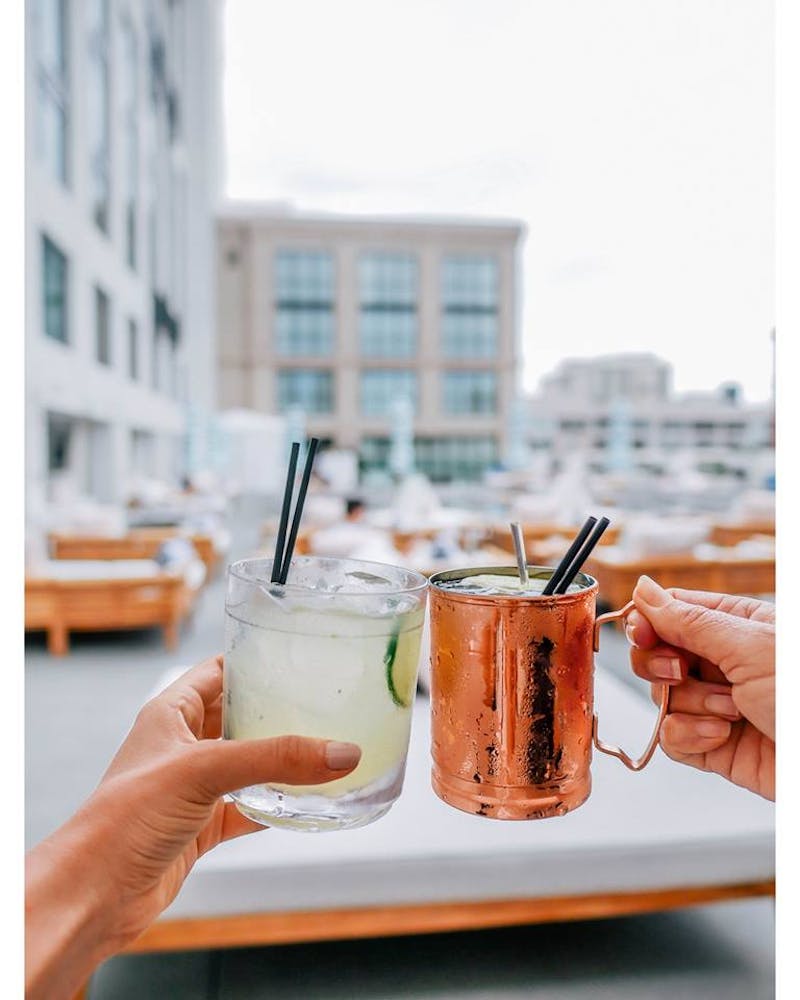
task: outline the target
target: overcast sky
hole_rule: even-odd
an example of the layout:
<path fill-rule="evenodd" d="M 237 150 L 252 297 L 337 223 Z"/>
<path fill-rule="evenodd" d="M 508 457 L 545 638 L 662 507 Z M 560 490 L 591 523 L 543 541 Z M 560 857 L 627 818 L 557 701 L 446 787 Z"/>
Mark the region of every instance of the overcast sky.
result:
<path fill-rule="evenodd" d="M 712 389 L 725 380 L 739 380 L 752 401 L 770 395 L 773 300 L 773 8 L 767 0 L 225 0 L 226 196 L 286 200 L 300 208 L 352 213 L 416 213 L 486 215 L 520 218 L 528 229 L 522 252 L 522 320 L 525 386 L 530 388 L 562 358 L 631 350 L 650 350 L 673 362 L 677 390 Z"/>

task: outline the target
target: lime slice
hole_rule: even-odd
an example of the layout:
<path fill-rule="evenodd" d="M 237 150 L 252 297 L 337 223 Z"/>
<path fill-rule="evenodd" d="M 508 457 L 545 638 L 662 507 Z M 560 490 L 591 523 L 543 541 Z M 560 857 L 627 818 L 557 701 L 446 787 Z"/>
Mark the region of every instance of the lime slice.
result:
<path fill-rule="evenodd" d="M 394 702 L 398 707 L 409 708 L 413 704 L 416 688 L 419 651 L 419 635 L 417 629 L 404 632 L 396 631 L 390 637 L 384 657 L 388 690 Z"/>

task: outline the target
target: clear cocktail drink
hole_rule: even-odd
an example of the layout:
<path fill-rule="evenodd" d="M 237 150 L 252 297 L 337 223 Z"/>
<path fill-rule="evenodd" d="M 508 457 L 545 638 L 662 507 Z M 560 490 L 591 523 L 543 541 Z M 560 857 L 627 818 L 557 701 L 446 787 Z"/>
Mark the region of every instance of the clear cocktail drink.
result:
<path fill-rule="evenodd" d="M 363 754 L 354 772 L 329 783 L 312 786 L 268 784 L 241 789 L 233 796 L 241 812 L 263 824 L 306 830 L 330 830 L 366 825 L 385 813 L 399 796 L 403 781 L 416 683 L 427 582 L 423 576 L 401 568 L 352 560 L 304 557 L 294 560 L 287 585 L 270 583 L 272 560 L 256 559 L 235 563 L 230 567 L 226 612 L 223 726 L 225 739 L 246 739 L 292 734 L 357 743 Z"/>

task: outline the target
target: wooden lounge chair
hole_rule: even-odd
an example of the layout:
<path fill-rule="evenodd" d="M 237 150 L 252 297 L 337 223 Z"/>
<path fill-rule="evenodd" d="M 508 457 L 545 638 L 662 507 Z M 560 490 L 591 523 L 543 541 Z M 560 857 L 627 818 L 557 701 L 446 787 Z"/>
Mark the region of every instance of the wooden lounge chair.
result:
<path fill-rule="evenodd" d="M 25 579 L 25 631 L 46 630 L 48 650 L 53 655 L 60 656 L 68 653 L 70 631 L 99 631 L 153 627 L 162 627 L 166 648 L 175 649 L 178 643 L 180 626 L 191 610 L 197 592 L 181 574 L 162 572 L 152 560 L 113 562 L 114 571 L 110 570 L 109 563 L 89 561 L 66 562 L 52 561 Z"/>
<path fill-rule="evenodd" d="M 621 607 L 628 602 L 639 576 L 646 574 L 663 586 L 730 594 L 749 595 L 773 594 L 775 589 L 775 557 L 722 559 L 699 559 L 691 553 L 658 554 L 625 561 L 613 559 L 603 549 L 597 549 L 584 565 L 584 571 L 598 579 L 600 600 L 615 608 Z"/>
<path fill-rule="evenodd" d="M 53 559 L 102 560 L 121 560 L 154 559 L 164 541 L 181 536 L 191 542 L 206 567 L 207 579 L 211 577 L 220 559 L 210 535 L 202 534 L 182 535 L 178 528 L 134 528 L 121 536 L 113 536 L 52 533 L 49 537 L 51 555 Z"/>

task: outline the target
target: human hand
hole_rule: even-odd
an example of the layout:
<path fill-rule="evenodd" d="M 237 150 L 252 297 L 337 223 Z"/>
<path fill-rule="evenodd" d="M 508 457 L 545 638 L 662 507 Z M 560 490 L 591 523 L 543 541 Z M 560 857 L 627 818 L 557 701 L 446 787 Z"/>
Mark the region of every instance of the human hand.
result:
<path fill-rule="evenodd" d="M 671 685 L 669 711 L 660 730 L 660 743 L 666 754 L 675 760 L 720 775 L 773 801 L 775 796 L 775 605 L 755 599 L 676 589 L 665 590 L 647 576 L 641 576 L 632 596 L 637 608 L 627 617 L 626 634 L 633 647 L 630 658 L 634 674 L 653 683 L 654 699 L 661 684 Z"/>
<path fill-rule="evenodd" d="M 136 939 L 173 899 L 197 859 L 220 842 L 265 828 L 240 814 L 233 803 L 222 800 L 224 793 L 258 783 L 314 784 L 334 780 L 353 770 L 360 758 L 360 749 L 352 744 L 290 736 L 258 740 L 221 740 L 222 658 L 217 656 L 194 667 L 142 708 L 132 728 L 93 794 L 67 823 L 29 853 L 27 874 L 28 996 L 56 997 L 69 978 L 69 968 L 75 969 L 74 991 L 97 963 Z"/>

